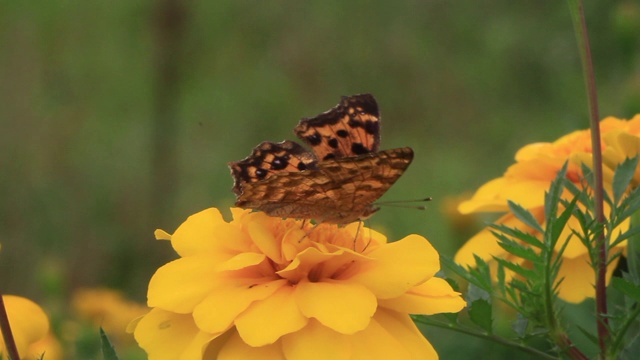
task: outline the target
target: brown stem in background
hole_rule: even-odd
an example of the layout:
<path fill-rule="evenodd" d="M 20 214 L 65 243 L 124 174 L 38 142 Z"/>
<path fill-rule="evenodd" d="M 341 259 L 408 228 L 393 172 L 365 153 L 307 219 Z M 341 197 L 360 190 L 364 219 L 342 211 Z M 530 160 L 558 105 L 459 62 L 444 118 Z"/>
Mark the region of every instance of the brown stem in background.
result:
<path fill-rule="evenodd" d="M 603 208 L 603 189 L 602 158 L 600 137 L 598 100 L 590 46 L 582 0 L 570 0 L 569 2 L 572 13 L 572 17 L 579 46 L 588 99 L 590 118 L 592 150 L 593 158 L 595 215 L 597 222 L 597 228 L 594 235 L 597 254 L 595 261 L 596 271 L 596 305 L 597 329 L 600 352 L 600 358 L 605 358 L 607 353 L 607 344 L 609 336 L 609 329 L 606 290 L 607 246 L 604 233 L 605 219 Z"/>
<path fill-rule="evenodd" d="M 177 134 L 178 129 L 177 112 L 180 84 L 180 68 L 182 56 L 182 47 L 186 24 L 187 2 L 176 0 L 159 0 L 156 4 L 154 23 L 156 41 L 155 54 L 155 74 L 153 108 L 152 169 L 151 204 L 152 212 L 152 222 L 157 226 L 166 220 L 168 211 L 173 208 L 178 183 Z"/>
<path fill-rule="evenodd" d="M 0 294 L 0 331 L 2 334 L 6 349 L 9 360 L 16 359 L 20 359 L 19 355 L 11 329 L 10 324 L 7 313 L 2 294 Z"/>

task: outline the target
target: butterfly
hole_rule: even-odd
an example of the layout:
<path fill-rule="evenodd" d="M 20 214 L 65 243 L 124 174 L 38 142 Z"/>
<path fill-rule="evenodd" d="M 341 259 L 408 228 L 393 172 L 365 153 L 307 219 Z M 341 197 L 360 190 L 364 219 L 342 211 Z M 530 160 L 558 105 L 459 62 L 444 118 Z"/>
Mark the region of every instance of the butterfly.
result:
<path fill-rule="evenodd" d="M 246 159 L 228 163 L 234 180 L 233 192 L 237 195 L 235 206 L 260 210 L 271 216 L 287 218 L 312 219 L 319 223 L 345 224 L 366 219 L 380 209 L 373 203 L 385 193 L 405 171 L 413 159 L 413 150 L 407 147 L 379 151 L 380 135 L 380 114 L 376 100 L 370 93 L 342 97 L 340 103 L 331 109 L 312 118 L 303 118 L 294 129 L 295 134 L 310 147 L 312 151 L 295 142 L 287 140 L 280 142 L 261 142 Z"/>

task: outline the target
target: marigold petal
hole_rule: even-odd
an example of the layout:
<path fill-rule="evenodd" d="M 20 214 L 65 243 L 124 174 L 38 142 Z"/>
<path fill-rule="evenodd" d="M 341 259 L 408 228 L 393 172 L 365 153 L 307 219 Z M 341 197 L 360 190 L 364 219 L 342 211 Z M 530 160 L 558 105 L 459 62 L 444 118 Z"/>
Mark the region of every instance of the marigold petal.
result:
<path fill-rule="evenodd" d="M 247 228 L 253 242 L 258 248 L 258 249 L 268 257 L 277 263 L 282 262 L 282 254 L 280 245 L 280 241 L 276 240 L 273 232 L 266 228 L 259 222 L 255 221 L 247 224 Z"/>
<path fill-rule="evenodd" d="M 161 229 L 157 229 L 154 231 L 154 235 L 157 241 L 158 240 L 171 240 L 171 234 L 170 234 L 165 231 Z"/>
<path fill-rule="evenodd" d="M 314 283 L 306 281 L 299 283 L 296 288 L 295 295 L 298 306 L 305 316 L 314 318 L 324 325 L 338 332 L 345 334 L 352 334 L 367 327 L 377 307 L 376 298 L 368 288 L 355 283 L 346 284 L 340 281 L 328 281 Z"/>
<path fill-rule="evenodd" d="M 178 314 L 160 309 L 156 308 L 140 319 L 134 331 L 134 336 L 139 345 L 146 351 L 149 360 L 163 360 L 182 359 L 186 360 L 191 359 L 201 358 L 207 345 L 215 336 L 201 331 L 196 327 L 192 317 L 188 314 Z"/>
<path fill-rule="evenodd" d="M 425 237 L 413 234 L 395 242 L 387 244 L 371 251 L 367 255 L 375 261 L 359 262 L 354 264 L 338 278 L 363 284 L 380 299 L 397 297 L 409 289 L 433 276 L 440 268 L 439 255 Z M 400 258 L 403 265 L 397 264 Z"/>
<path fill-rule="evenodd" d="M 458 210 L 463 214 L 467 214 L 480 211 L 506 211 L 507 209 L 506 203 L 503 198 L 499 195 L 504 188 L 506 180 L 503 178 L 495 178 L 482 185 L 474 194 L 471 199 L 464 201 L 459 205 Z"/>
<path fill-rule="evenodd" d="M 227 360 L 248 360 L 263 359 L 284 360 L 286 359 L 282 350 L 280 343 L 273 344 L 260 347 L 254 347 L 250 346 L 244 342 L 237 332 L 233 332 L 231 336 L 221 349 L 217 356 L 213 357 L 206 357 L 206 359 Z"/>
<path fill-rule="evenodd" d="M 215 286 L 215 283 L 209 280 L 215 276 L 215 272 L 216 262 L 211 254 L 192 256 L 175 260 L 164 265 L 157 270 L 150 281 L 148 289 L 148 307 L 158 307 L 178 313 L 188 313 L 210 293 Z"/>
<path fill-rule="evenodd" d="M 193 317 L 198 327 L 204 331 L 212 333 L 217 333 L 225 331 L 230 327 L 236 317 L 250 306 L 255 301 L 264 299 L 270 296 L 281 287 L 286 285 L 287 281 L 283 279 L 274 281 L 261 279 L 235 279 L 212 290 L 208 296 L 193 309 Z"/>
<path fill-rule="evenodd" d="M 588 255 L 571 259 L 564 259 L 558 273 L 558 279 L 564 279 L 558 289 L 558 296 L 563 300 L 570 303 L 579 303 L 583 301 L 587 298 L 592 298 L 596 295 L 594 286 L 595 280 L 595 274 L 593 269 L 590 264 Z M 619 257 L 611 261 L 611 265 L 607 266 L 606 283 L 607 285 L 619 261 Z"/>
<path fill-rule="evenodd" d="M 328 278 L 333 278 L 337 270 L 356 261 L 365 261 L 369 258 L 361 254 L 356 253 L 352 251 L 346 250 L 340 247 L 336 247 L 332 252 L 325 252 L 319 249 L 311 247 L 300 252 L 291 262 L 287 267 L 277 272 L 277 274 L 293 283 L 298 283 L 303 279 L 308 278 L 309 273 L 312 269 L 316 272 L 313 277 L 319 279 Z M 316 271 L 320 268 L 320 272 Z"/>
<path fill-rule="evenodd" d="M 270 296 L 260 301 L 255 302 L 245 311 L 235 319 L 236 328 L 241 338 L 249 345 L 254 347 L 258 347 L 273 343 L 282 336 L 289 333 L 294 332 L 302 328 L 308 323 L 309 319 L 303 315 L 298 306 L 293 295 L 294 288 L 290 286 L 283 286 Z"/>
<path fill-rule="evenodd" d="M 287 360 L 329 359 L 339 360 L 352 358 L 352 350 L 350 336 L 339 333 L 324 326 L 317 321 L 313 319 L 303 329 L 292 334 L 287 335 L 282 338 L 282 347 Z"/>
<path fill-rule="evenodd" d="M 172 245 L 178 254 L 182 257 L 200 253 L 204 251 L 209 251 L 213 249 L 215 245 L 214 239 L 218 237 L 216 233 L 215 229 L 218 224 L 224 223 L 222 216 L 218 209 L 214 208 L 209 208 L 192 215 L 178 227 L 171 238 Z"/>
<path fill-rule="evenodd" d="M 267 258 L 264 254 L 249 252 L 241 253 L 219 264 L 216 268 L 217 271 L 236 270 L 242 269 L 262 263 Z"/>
<path fill-rule="evenodd" d="M 45 337 L 49 329 L 49 321 L 47 316 L 40 306 L 29 299 L 23 297 L 11 295 L 4 295 L 3 299 L 14 338 L 17 349 L 19 353 L 24 355 L 31 344 Z M 5 346 L 2 336 L 0 334 L 0 359 L 2 356 Z"/>
<path fill-rule="evenodd" d="M 459 249 L 454 258 L 455 262 L 464 266 L 475 266 L 475 255 L 488 262 L 492 261 L 494 256 L 504 258 L 507 253 L 503 248 L 498 245 L 498 240 L 491 232 L 491 228 L 484 228 L 470 239 Z M 530 228 L 525 225 L 511 213 L 507 213 L 494 222 L 508 227 L 515 228 L 528 232 Z M 544 209 L 529 209 L 535 216 Z"/>
<path fill-rule="evenodd" d="M 420 332 L 409 316 L 406 314 L 383 309 L 379 309 L 372 320 L 370 326 L 366 329 L 353 335 L 350 339 L 353 346 L 353 354 L 352 359 L 380 360 L 393 359 L 438 359 L 438 355 L 434 348 Z"/>
<path fill-rule="evenodd" d="M 447 281 L 441 278 L 433 277 L 424 283 L 413 288 L 406 293 L 397 298 L 384 300 L 379 300 L 379 306 L 402 313 L 430 315 L 440 313 L 451 313 L 458 312 L 466 306 L 466 302 L 462 298 L 460 293 L 454 291 Z"/>

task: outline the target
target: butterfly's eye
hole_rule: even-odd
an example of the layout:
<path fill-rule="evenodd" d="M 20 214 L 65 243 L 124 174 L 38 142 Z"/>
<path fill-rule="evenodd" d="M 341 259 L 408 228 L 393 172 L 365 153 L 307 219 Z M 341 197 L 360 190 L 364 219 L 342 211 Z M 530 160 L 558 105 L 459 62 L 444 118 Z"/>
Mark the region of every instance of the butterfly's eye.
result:
<path fill-rule="evenodd" d="M 264 179 L 267 174 L 267 170 L 261 168 L 257 168 L 259 169 L 256 169 L 255 174 L 258 179 Z"/>
<path fill-rule="evenodd" d="M 305 163 L 301 162 L 297 165 L 298 170 L 302 171 L 307 169 L 307 167 Z"/>

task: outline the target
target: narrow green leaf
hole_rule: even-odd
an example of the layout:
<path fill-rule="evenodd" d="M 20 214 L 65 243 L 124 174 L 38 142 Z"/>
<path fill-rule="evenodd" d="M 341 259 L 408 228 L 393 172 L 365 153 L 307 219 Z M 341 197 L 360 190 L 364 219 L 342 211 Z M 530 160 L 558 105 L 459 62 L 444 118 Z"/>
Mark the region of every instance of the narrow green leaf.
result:
<path fill-rule="evenodd" d="M 560 171 L 556 174 L 556 178 L 552 182 L 549 191 L 545 195 L 544 207 L 545 209 L 545 218 L 547 219 L 550 217 L 555 217 L 557 210 L 558 203 L 563 190 L 568 163 L 566 161 Z"/>
<path fill-rule="evenodd" d="M 587 330 L 582 327 L 583 326 L 577 325 L 576 325 L 579 330 L 588 340 L 594 344 L 598 344 L 598 338 Z"/>
<path fill-rule="evenodd" d="M 520 280 L 516 279 L 512 279 L 510 283 L 510 286 L 516 289 L 521 292 L 530 292 L 529 286 L 524 282 Z"/>
<path fill-rule="evenodd" d="M 101 347 L 103 358 L 105 360 L 117 360 L 119 359 L 114 348 L 107 335 L 104 331 L 102 327 L 100 327 L 100 331 Z"/>
<path fill-rule="evenodd" d="M 625 232 L 621 234 L 611 243 L 610 247 L 613 247 L 619 244 L 619 243 L 628 239 L 635 236 L 640 233 L 640 226 L 632 226 Z"/>
<path fill-rule="evenodd" d="M 512 263 L 504 259 L 494 257 L 495 260 L 506 268 L 525 278 L 532 278 L 536 276 L 536 273 L 532 270 L 525 268 L 518 264 Z"/>
<path fill-rule="evenodd" d="M 628 158 L 620 164 L 616 168 L 613 179 L 613 184 L 614 204 L 618 204 L 620 200 L 626 191 L 635 173 L 638 163 L 638 156 L 630 159 Z"/>
<path fill-rule="evenodd" d="M 518 204 L 512 201 L 508 200 L 508 206 L 512 213 L 521 221 L 528 226 L 532 228 L 541 233 L 544 232 L 543 228 L 538 222 L 538 221 L 529 211 Z"/>
<path fill-rule="evenodd" d="M 497 244 L 511 254 L 523 259 L 528 260 L 532 262 L 537 262 L 541 260 L 539 254 L 529 247 L 526 247 L 514 241 L 501 241 Z"/>
<path fill-rule="evenodd" d="M 550 249 L 553 249 L 563 231 L 566 224 L 572 215 L 574 209 L 578 199 L 576 196 L 571 202 L 564 210 L 556 219 L 550 218 L 547 219 L 547 225 L 548 229 L 551 229 L 550 234 L 549 243 Z"/>
<path fill-rule="evenodd" d="M 627 218 L 631 216 L 639 210 L 640 210 L 640 186 L 630 194 L 627 200 L 626 204 L 623 200 L 623 204 L 626 205 L 623 212 L 619 216 L 619 221 L 622 221 Z M 621 206 L 622 208 L 622 203 Z"/>
<path fill-rule="evenodd" d="M 625 279 L 618 277 L 611 277 L 611 284 L 614 288 L 622 293 L 640 303 L 640 286 L 636 285 L 629 281 Z"/>
<path fill-rule="evenodd" d="M 442 267 L 449 269 L 457 275 L 470 282 L 471 282 L 472 278 L 470 275 L 468 270 L 460 265 L 454 262 L 450 257 L 442 255 L 440 259 Z"/>
<path fill-rule="evenodd" d="M 515 228 L 511 228 L 503 225 L 492 224 L 490 227 L 500 232 L 496 232 L 492 231 L 492 234 L 497 238 L 501 240 L 505 239 L 509 239 L 506 235 L 511 237 L 522 241 L 534 247 L 539 248 L 543 248 L 544 246 L 543 242 L 541 241 L 535 236 L 531 234 L 527 233 Z"/>
<path fill-rule="evenodd" d="M 472 302 L 469 311 L 469 316 L 471 321 L 490 334 L 492 333 L 492 309 L 491 305 L 488 301 L 481 299 Z"/>
<path fill-rule="evenodd" d="M 502 265 L 498 264 L 497 271 L 497 278 L 498 282 L 497 282 L 500 289 L 505 289 L 506 287 L 506 275 L 504 269 L 504 268 Z"/>
<path fill-rule="evenodd" d="M 592 170 L 587 164 L 583 163 L 581 163 L 581 170 L 583 174 L 583 178 L 587 183 L 589 188 L 594 188 L 594 175 Z"/>

